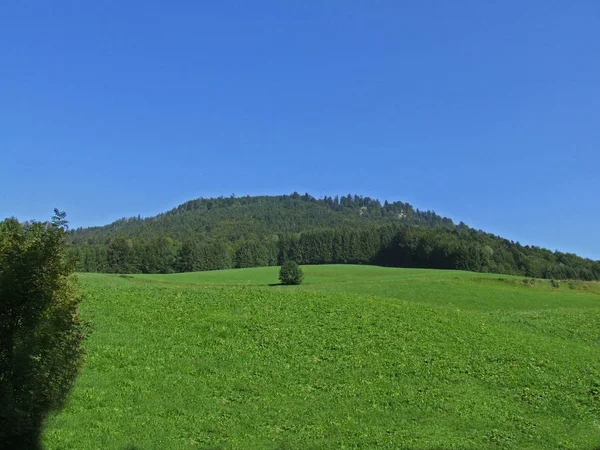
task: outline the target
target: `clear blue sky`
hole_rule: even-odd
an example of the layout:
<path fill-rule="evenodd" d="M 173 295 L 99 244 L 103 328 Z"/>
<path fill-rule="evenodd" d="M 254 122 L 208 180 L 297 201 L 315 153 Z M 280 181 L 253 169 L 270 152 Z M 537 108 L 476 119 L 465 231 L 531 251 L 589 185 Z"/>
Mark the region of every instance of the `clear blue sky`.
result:
<path fill-rule="evenodd" d="M 197 197 L 308 192 L 315 196 L 356 193 L 389 200 L 401 200 L 514 240 L 600 259 L 600 1 L 315 1 L 299 2 L 61 1 L 4 1 L 0 18 L 0 217 L 47 219 L 55 206 L 67 211 L 73 226 L 103 225 L 123 216 L 153 215 Z"/>

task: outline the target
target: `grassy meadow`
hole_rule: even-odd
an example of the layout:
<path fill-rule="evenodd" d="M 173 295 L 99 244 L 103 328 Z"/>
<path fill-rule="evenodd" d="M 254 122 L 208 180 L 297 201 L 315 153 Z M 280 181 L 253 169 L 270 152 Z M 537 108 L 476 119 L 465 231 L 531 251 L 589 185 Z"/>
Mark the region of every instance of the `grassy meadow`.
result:
<path fill-rule="evenodd" d="M 65 409 L 48 419 L 42 444 L 48 449 L 305 449 L 350 448 L 463 449 L 595 449 L 600 447 L 600 283 L 562 283 L 557 288 L 547 281 L 466 272 L 336 265 L 304 267 L 306 283 L 292 287 L 277 285 L 278 267 L 164 275 L 129 275 L 79 274 L 85 297 L 81 313 L 95 325 L 87 344 L 87 362 Z"/>

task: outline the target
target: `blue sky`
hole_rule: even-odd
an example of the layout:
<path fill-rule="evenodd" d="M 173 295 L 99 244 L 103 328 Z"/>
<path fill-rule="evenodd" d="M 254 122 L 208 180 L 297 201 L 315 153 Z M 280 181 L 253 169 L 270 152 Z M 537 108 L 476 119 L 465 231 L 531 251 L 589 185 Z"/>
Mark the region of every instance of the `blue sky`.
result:
<path fill-rule="evenodd" d="M 315 196 L 356 193 L 387 200 L 402 200 L 511 239 L 600 259 L 600 182 L 600 3 L 596 1 L 416 2 L 380 1 L 237 2 L 57 1 L 6 2 L 0 15 L 0 217 L 47 219 L 55 206 L 67 211 L 73 226 L 103 225 L 123 216 L 150 216 L 197 197 L 308 192 Z"/>

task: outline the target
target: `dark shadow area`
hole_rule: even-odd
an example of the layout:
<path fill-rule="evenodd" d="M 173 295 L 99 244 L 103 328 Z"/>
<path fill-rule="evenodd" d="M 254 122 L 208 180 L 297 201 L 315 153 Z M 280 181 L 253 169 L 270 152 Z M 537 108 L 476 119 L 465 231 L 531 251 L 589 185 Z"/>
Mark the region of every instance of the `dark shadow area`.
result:
<path fill-rule="evenodd" d="M 3 429 L 0 435 L 0 447 L 4 450 L 42 450 L 41 439 L 41 428 L 36 429 L 26 433 L 12 435 L 5 433 L 11 429 Z M 2 421 L 1 427 L 7 426 L 6 421 Z"/>
<path fill-rule="evenodd" d="M 271 283 L 267 285 L 271 287 L 274 286 L 283 286 L 283 283 L 279 282 L 281 283 Z"/>

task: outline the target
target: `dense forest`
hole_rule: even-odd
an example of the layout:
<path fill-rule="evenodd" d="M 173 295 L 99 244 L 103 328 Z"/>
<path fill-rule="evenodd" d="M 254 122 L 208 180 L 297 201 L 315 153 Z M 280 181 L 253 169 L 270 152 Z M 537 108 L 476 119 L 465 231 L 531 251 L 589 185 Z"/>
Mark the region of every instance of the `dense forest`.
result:
<path fill-rule="evenodd" d="M 572 254 L 552 251 L 533 246 L 525 246 L 479 230 L 475 230 L 462 223 L 458 224 L 431 211 L 421 211 L 404 202 L 390 203 L 355 195 L 317 199 L 307 194 L 294 193 L 288 196 L 231 197 L 193 200 L 155 217 L 121 219 L 107 226 L 71 230 L 72 251 L 79 271 L 125 273 L 164 273 L 278 265 L 289 259 L 305 264 L 345 263 L 466 270 L 519 275 L 539 278 L 600 280 L 600 262 L 582 258 Z"/>

